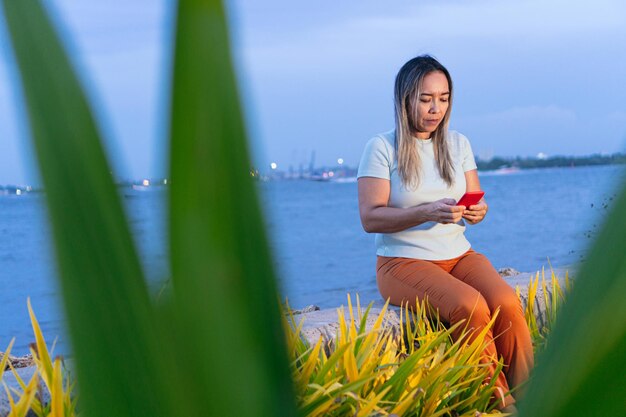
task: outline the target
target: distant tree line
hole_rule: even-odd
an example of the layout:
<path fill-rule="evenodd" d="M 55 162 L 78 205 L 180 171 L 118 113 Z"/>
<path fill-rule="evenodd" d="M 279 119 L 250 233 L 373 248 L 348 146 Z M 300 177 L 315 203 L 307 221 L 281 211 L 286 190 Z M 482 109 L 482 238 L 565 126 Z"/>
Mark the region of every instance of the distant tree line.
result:
<path fill-rule="evenodd" d="M 620 164 L 626 164 L 626 154 L 620 153 L 615 153 L 611 155 L 605 155 L 595 154 L 588 156 L 577 157 L 569 156 L 557 156 L 545 158 L 525 157 L 527 158 L 517 157 L 513 158 L 495 157 L 488 161 L 477 159 L 477 165 L 479 170 L 493 170 L 501 168 L 505 168 L 514 167 L 522 169 L 557 167 L 584 166 Z"/>

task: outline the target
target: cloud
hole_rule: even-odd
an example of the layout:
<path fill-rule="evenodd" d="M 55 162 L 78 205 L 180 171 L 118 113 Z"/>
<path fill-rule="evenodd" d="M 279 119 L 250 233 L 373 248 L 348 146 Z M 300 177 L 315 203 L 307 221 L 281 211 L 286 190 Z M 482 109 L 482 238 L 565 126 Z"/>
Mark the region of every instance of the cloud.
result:
<path fill-rule="evenodd" d="M 294 52 L 335 50 L 350 55 L 361 45 L 371 52 L 384 46 L 390 49 L 403 45 L 429 45 L 443 41 L 463 42 L 469 38 L 507 39 L 513 37 L 525 43 L 551 44 L 562 42 L 564 38 L 594 35 L 595 38 L 618 34 L 623 37 L 625 32 L 623 18 L 626 14 L 626 3 L 616 0 L 600 0 L 596 2 L 573 2 L 564 0 L 548 1 L 536 0 L 520 2 L 485 0 L 486 1 L 419 3 L 412 2 L 391 8 L 389 3 L 381 3 L 375 8 L 349 13 L 337 18 L 334 7 L 328 9 L 329 19 L 311 18 L 301 15 L 296 24 L 279 13 L 263 13 L 243 19 L 246 25 L 239 28 L 243 46 L 251 54 L 284 51 Z M 262 30 L 258 30 L 255 18 L 265 20 Z M 316 4 L 316 8 L 325 8 Z"/>

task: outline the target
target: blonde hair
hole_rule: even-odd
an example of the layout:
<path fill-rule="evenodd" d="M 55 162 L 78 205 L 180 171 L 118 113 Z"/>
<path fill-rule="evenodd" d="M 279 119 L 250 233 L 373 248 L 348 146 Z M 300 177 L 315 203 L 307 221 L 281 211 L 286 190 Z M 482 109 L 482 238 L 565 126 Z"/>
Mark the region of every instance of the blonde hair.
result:
<path fill-rule="evenodd" d="M 406 189 L 415 189 L 419 185 L 420 179 L 421 163 L 415 139 L 411 134 L 411 128 L 414 128 L 417 115 L 417 106 L 410 104 L 418 102 L 424 77 L 431 72 L 440 71 L 446 76 L 448 82 L 450 95 L 448 108 L 441 122 L 433 133 L 432 140 L 434 147 L 434 154 L 439 173 L 442 179 L 451 187 L 454 182 L 454 169 L 448 148 L 447 137 L 450 113 L 452 106 L 453 87 L 450 75 L 446 68 L 430 55 L 421 55 L 405 63 L 396 76 L 394 94 L 396 135 L 395 146 L 399 175 Z"/>

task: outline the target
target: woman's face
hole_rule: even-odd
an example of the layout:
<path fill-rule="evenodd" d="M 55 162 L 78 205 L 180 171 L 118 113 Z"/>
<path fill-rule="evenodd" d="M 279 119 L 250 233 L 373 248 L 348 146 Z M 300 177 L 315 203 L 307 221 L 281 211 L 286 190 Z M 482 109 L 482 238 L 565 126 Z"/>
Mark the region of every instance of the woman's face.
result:
<path fill-rule="evenodd" d="M 412 111 L 413 119 L 411 125 L 413 135 L 418 138 L 425 139 L 429 138 L 439 125 L 443 119 L 448 109 L 450 94 L 448 82 L 446 77 L 442 71 L 434 71 L 429 73 L 423 78 L 420 95 L 417 100 L 417 103 L 411 103 L 413 107 L 416 111 Z"/>

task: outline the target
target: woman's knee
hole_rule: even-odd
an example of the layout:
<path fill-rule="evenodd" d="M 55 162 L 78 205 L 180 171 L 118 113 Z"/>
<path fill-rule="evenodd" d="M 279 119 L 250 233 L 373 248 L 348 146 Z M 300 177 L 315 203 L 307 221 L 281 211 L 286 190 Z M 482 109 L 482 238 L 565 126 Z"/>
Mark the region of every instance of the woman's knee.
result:
<path fill-rule="evenodd" d="M 418 300 L 418 292 L 411 287 L 405 284 L 401 281 L 393 277 L 386 277 L 383 279 L 377 279 L 377 284 L 379 292 L 383 299 L 386 301 L 388 300 L 391 305 L 398 306 L 406 306 L 407 304 L 411 307 L 416 305 L 416 300 Z"/>
<path fill-rule="evenodd" d="M 515 292 L 512 288 L 507 288 L 506 290 L 501 292 L 497 298 L 498 302 L 491 307 L 492 314 L 496 309 L 500 309 L 500 315 L 509 317 L 518 316 L 524 316 L 524 312 L 520 300 Z"/>
<path fill-rule="evenodd" d="M 452 322 L 457 322 L 464 319 L 470 323 L 472 327 L 482 326 L 488 323 L 491 318 L 491 313 L 488 305 L 484 297 L 477 291 L 471 293 L 471 294 L 460 299 L 452 311 Z"/>

